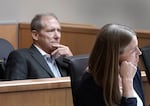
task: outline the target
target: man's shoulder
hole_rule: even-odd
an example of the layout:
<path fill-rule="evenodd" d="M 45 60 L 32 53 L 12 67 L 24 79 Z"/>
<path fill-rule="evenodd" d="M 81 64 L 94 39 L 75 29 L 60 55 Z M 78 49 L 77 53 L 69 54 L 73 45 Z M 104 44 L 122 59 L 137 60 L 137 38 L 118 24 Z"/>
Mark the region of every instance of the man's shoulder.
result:
<path fill-rule="evenodd" d="M 22 53 L 30 51 L 29 50 L 29 48 L 22 48 L 20 49 L 16 49 L 13 51 L 11 52 L 16 53 Z"/>
<path fill-rule="evenodd" d="M 22 48 L 16 49 L 13 51 L 11 52 L 18 53 L 27 53 L 34 50 L 35 48 L 32 44 L 31 47 L 27 48 Z"/>
<path fill-rule="evenodd" d="M 27 55 L 28 53 L 29 55 L 29 48 L 23 48 L 21 49 L 16 49 L 12 51 L 9 55 L 10 56 L 17 56 L 17 57 L 22 55 L 23 56 Z"/>
<path fill-rule="evenodd" d="M 11 52 L 10 55 L 11 56 L 15 57 L 13 56 L 18 57 L 20 56 L 27 57 L 29 58 L 32 54 L 33 55 L 39 56 L 40 54 L 36 48 L 32 46 L 29 48 L 25 48 L 17 49 Z"/>

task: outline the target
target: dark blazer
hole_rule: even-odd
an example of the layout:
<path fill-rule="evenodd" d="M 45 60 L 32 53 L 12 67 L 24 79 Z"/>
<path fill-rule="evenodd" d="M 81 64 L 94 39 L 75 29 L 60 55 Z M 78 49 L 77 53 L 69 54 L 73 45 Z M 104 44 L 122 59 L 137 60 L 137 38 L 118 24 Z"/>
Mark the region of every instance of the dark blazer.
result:
<path fill-rule="evenodd" d="M 30 48 L 20 49 L 14 51 L 9 54 L 6 66 L 6 79 L 9 80 L 17 80 L 30 79 L 47 78 L 51 78 L 55 76 L 53 74 L 46 62 L 44 58 L 34 45 L 33 44 Z M 59 69 L 62 76 L 67 76 L 68 74 L 68 72 L 66 70 L 67 67 L 65 63 L 63 63 L 63 57 L 59 57 L 61 58 L 56 59 L 56 63 Z"/>
<path fill-rule="evenodd" d="M 95 83 L 92 77 L 89 73 L 85 72 L 83 75 L 82 80 L 80 84 L 80 86 L 78 90 L 77 97 L 77 105 L 75 106 L 106 106 L 104 102 L 104 100 L 102 92 L 102 88 L 95 84 Z M 137 93 L 141 99 L 143 101 L 144 105 L 145 106 L 144 96 L 141 80 L 141 75 L 139 70 L 138 69 L 134 79 L 134 88 Z M 133 98 L 127 99 L 124 97 L 122 97 L 121 104 L 120 106 L 137 106 L 136 102 L 137 102 L 136 98 Z"/>

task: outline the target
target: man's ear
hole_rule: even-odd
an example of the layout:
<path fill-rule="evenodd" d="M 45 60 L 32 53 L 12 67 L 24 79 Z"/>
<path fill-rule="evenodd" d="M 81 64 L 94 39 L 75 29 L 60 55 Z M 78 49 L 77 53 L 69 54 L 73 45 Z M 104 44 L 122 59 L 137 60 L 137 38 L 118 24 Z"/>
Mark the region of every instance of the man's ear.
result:
<path fill-rule="evenodd" d="M 38 40 L 39 34 L 36 30 L 32 30 L 31 33 L 32 33 L 32 37 L 34 40 Z"/>

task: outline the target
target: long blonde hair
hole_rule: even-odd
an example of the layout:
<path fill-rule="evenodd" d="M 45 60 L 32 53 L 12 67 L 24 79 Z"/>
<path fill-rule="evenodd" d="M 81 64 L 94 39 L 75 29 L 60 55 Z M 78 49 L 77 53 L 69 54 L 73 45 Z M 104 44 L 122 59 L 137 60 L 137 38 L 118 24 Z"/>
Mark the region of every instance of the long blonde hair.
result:
<path fill-rule="evenodd" d="M 128 27 L 124 26 L 125 25 L 113 24 L 107 24 L 101 29 L 98 35 L 94 46 L 90 56 L 88 66 L 89 64 L 89 71 L 92 75 L 96 83 L 103 88 L 103 93 L 104 99 L 106 106 L 116 106 L 120 104 L 121 95 L 119 91 L 119 82 L 118 78 L 119 72 L 118 68 L 119 62 L 119 56 L 122 52 L 123 54 L 123 49 L 131 42 L 133 34 L 134 36 L 136 35 L 134 31 Z"/>

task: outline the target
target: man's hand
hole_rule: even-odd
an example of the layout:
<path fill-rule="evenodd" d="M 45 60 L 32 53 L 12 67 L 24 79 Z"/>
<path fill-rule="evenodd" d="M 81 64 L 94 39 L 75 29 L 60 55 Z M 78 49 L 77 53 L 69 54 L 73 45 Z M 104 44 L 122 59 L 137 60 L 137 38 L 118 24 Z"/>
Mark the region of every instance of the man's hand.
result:
<path fill-rule="evenodd" d="M 62 45 L 58 44 L 60 45 L 53 45 L 54 48 L 57 48 L 50 54 L 56 58 L 58 58 L 60 56 L 72 56 L 73 55 L 71 51 L 68 46 Z"/>

